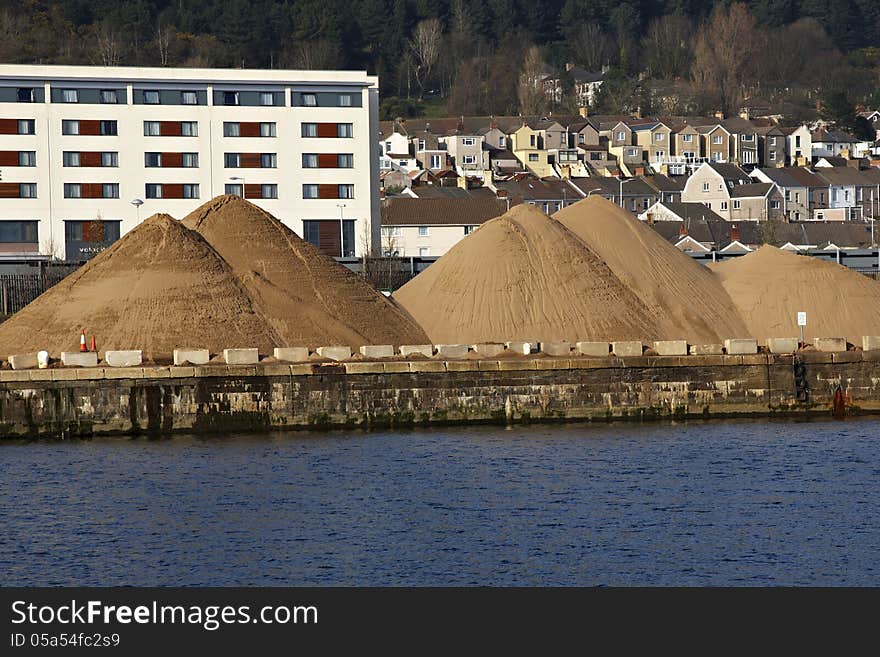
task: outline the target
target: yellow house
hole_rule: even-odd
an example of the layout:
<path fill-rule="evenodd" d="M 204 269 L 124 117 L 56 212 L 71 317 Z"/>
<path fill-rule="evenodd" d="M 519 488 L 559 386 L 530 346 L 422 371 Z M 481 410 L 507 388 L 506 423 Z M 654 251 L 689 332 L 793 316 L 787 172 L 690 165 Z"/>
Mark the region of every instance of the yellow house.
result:
<path fill-rule="evenodd" d="M 541 178 L 557 175 L 549 162 L 549 154 L 541 131 L 533 129 L 527 125 L 523 125 L 511 135 L 511 149 L 516 158 L 530 171 Z"/>

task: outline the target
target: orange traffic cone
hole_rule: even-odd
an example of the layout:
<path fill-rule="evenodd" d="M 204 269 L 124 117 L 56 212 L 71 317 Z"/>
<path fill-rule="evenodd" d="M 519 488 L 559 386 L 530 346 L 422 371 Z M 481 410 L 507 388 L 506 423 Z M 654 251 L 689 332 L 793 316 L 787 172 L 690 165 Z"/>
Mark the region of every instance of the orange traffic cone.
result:
<path fill-rule="evenodd" d="M 90 351 L 95 352 L 97 351 L 96 344 L 95 336 L 93 335 L 91 338 Z"/>
<path fill-rule="evenodd" d="M 80 347 L 80 352 L 85 352 L 87 351 L 85 334 L 84 329 L 81 330 Z"/>

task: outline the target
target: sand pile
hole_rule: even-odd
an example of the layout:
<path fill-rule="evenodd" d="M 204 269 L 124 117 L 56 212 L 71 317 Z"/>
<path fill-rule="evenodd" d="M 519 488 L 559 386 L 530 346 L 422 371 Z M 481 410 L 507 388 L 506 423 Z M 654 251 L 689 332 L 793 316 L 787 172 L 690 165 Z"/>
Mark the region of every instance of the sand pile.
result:
<path fill-rule="evenodd" d="M 710 266 L 720 279 L 746 323 L 749 334 L 760 341 L 768 337 L 798 337 L 797 312 L 807 311 L 806 337 L 842 337 L 859 346 L 863 335 L 880 335 L 880 284 L 843 266 L 812 257 L 796 255 L 766 244 L 753 253 Z"/>
<path fill-rule="evenodd" d="M 598 196 L 587 198 L 556 213 L 552 216 L 582 239 L 638 297 L 653 315 L 663 339 L 686 339 L 692 344 L 720 343 L 726 338 L 746 335 L 746 328 L 720 281 L 713 273 L 670 244 L 649 226 L 612 202 Z"/>
<path fill-rule="evenodd" d="M 531 340 L 600 340 L 655 339 L 658 333 L 654 320 L 644 305 L 577 236 L 533 206 L 521 205 L 488 222 L 456 245 L 440 259 L 396 292 L 395 298 L 422 326 L 434 343 L 469 343 L 485 341 Z"/>
<path fill-rule="evenodd" d="M 259 346 L 264 349 L 278 343 L 275 335 L 254 309 L 249 297 L 228 266 L 204 240 L 168 215 L 158 214 L 148 219 L 76 272 L 68 276 L 0 326 L 0 351 L 3 355 L 47 349 L 54 358 L 62 351 L 77 351 L 79 344 L 80 328 L 85 328 L 89 338 L 95 334 L 99 351 L 110 349 L 142 349 L 146 357 L 167 358 L 175 347 L 198 346 L 218 351 L 227 346 Z"/>
<path fill-rule="evenodd" d="M 212 200 L 188 215 L 182 223 L 202 236 L 230 266 L 273 333 L 279 337 L 278 345 L 301 345 L 314 347 L 323 345 L 424 344 L 428 338 L 412 318 L 362 279 L 300 238 L 281 222 L 260 208 L 236 196 L 226 195 Z"/>

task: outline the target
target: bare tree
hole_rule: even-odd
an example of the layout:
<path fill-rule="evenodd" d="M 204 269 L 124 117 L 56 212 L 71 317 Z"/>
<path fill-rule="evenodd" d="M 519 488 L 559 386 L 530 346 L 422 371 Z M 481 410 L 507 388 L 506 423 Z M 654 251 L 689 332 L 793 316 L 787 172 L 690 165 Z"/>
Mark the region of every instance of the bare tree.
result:
<path fill-rule="evenodd" d="M 643 52 L 648 73 L 653 77 L 671 79 L 681 76 L 686 76 L 691 64 L 692 46 L 691 40 L 692 24 L 688 18 L 680 15 L 671 14 L 660 17 L 652 22 L 643 41 Z"/>
<path fill-rule="evenodd" d="M 170 47 L 174 32 L 174 30 L 170 24 L 163 24 L 161 20 L 157 23 L 156 38 L 156 43 L 159 53 L 161 66 L 168 66 L 170 59 Z"/>
<path fill-rule="evenodd" d="M 341 56 L 338 47 L 331 41 L 327 39 L 317 39 L 311 41 L 297 42 L 282 61 L 289 61 L 293 68 L 308 70 L 325 70 L 337 68 L 341 60 Z"/>
<path fill-rule="evenodd" d="M 573 31 L 569 40 L 570 54 L 575 63 L 591 71 L 599 71 L 605 65 L 610 63 L 616 49 L 612 38 L 605 33 L 596 23 L 582 23 Z"/>
<path fill-rule="evenodd" d="M 518 96 L 521 115 L 528 115 L 544 114 L 548 105 L 548 100 L 543 87 L 543 77 L 545 65 L 540 50 L 537 46 L 531 46 L 527 52 L 522 70 L 519 77 L 518 90 Z"/>
<path fill-rule="evenodd" d="M 430 19 L 419 22 L 415 29 L 413 38 L 409 45 L 413 57 L 414 67 L 414 75 L 420 90 L 419 100 L 423 100 L 426 83 L 439 57 L 442 34 L 441 22 L 437 19 Z"/>
<path fill-rule="evenodd" d="M 761 34 L 754 18 L 744 3 L 736 2 L 728 7 L 718 6 L 707 23 L 700 29 L 696 42 L 692 74 L 695 82 L 703 88 L 726 115 L 735 113 L 747 87 L 753 84 L 754 58 L 761 38 Z"/>
<path fill-rule="evenodd" d="M 95 33 L 95 38 L 97 49 L 97 53 L 101 65 L 108 66 L 115 66 L 120 65 L 122 44 L 118 34 L 115 29 L 105 22 L 97 26 Z"/>

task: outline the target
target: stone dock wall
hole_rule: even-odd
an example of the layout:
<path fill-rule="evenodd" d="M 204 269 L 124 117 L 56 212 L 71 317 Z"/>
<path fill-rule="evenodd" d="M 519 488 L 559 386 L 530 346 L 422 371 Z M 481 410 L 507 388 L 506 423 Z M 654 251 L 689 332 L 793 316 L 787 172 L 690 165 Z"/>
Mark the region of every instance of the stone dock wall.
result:
<path fill-rule="evenodd" d="M 490 360 L 423 360 L 300 364 L 212 365 L 195 367 L 69 368 L 0 371 L 0 437 L 67 437 L 119 434 L 167 435 L 173 432 L 220 432 L 343 427 L 377 427 L 464 423 L 502 423 L 587 420 L 593 421 L 764 416 L 832 415 L 835 402 L 849 414 L 880 413 L 880 351 L 835 353 L 805 352 L 796 356 L 775 354 L 577 358 L 526 357 Z"/>

